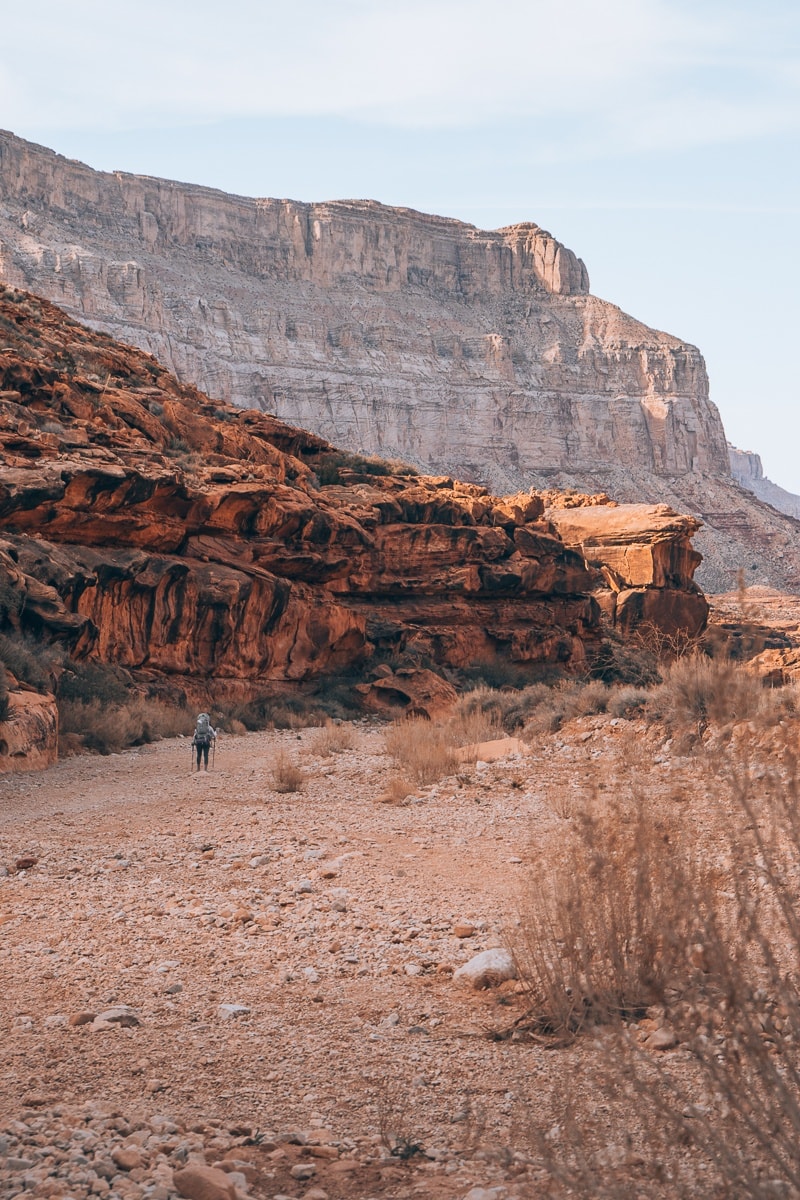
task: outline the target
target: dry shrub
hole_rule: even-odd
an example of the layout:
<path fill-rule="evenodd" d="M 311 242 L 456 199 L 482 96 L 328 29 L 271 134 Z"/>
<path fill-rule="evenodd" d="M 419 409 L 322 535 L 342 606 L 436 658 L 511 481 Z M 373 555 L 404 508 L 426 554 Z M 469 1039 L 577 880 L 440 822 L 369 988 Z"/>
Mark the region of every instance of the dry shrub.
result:
<path fill-rule="evenodd" d="M 457 763 L 452 736 L 447 727 L 421 718 L 402 719 L 389 727 L 385 735 L 386 750 L 401 770 L 417 784 L 431 784 L 455 771 Z"/>
<path fill-rule="evenodd" d="M 623 686 L 610 689 L 607 707 L 608 713 L 615 718 L 627 717 L 640 712 L 646 707 L 652 697 L 652 690 L 635 686 Z"/>
<path fill-rule="evenodd" d="M 486 686 L 478 687 L 464 695 L 460 701 L 457 711 L 470 716 L 477 712 L 482 714 L 505 733 L 512 733 L 521 728 L 532 714 L 540 707 L 551 703 L 555 688 L 543 683 L 536 683 L 518 690 L 499 690 Z"/>
<path fill-rule="evenodd" d="M 414 790 L 412 786 L 402 775 L 393 775 L 389 779 L 383 792 L 379 795 L 378 800 L 380 803 L 391 804 L 402 804 Z"/>
<path fill-rule="evenodd" d="M 320 727 L 315 730 L 310 741 L 310 747 L 313 752 L 322 757 L 327 757 L 353 749 L 354 745 L 353 727 L 349 724 L 333 721 L 329 719 Z"/>
<path fill-rule="evenodd" d="M 524 727 L 524 736 L 535 739 L 542 734 L 559 730 L 566 722 L 582 716 L 595 715 L 606 711 L 612 691 L 601 680 L 594 680 L 587 683 L 575 682 L 560 685 L 551 689 L 549 697 L 543 697 Z"/>
<path fill-rule="evenodd" d="M 662 683 L 655 691 L 653 697 L 654 712 L 671 728 L 695 728 L 701 733 L 711 723 L 725 725 L 756 718 L 764 711 L 766 692 L 761 686 L 757 678 L 733 662 L 723 659 L 711 659 L 699 654 L 692 654 L 674 662 L 665 670 Z"/>
<path fill-rule="evenodd" d="M 86 747 L 101 754 L 117 753 L 132 746 L 144 744 L 185 733 L 192 720 L 186 710 L 157 701 L 135 698 L 123 705 L 110 705 L 95 699 L 86 702 L 68 699 L 58 699 L 59 729 L 62 734 L 80 735 Z"/>
<path fill-rule="evenodd" d="M 628 804 L 616 799 L 603 805 L 596 797 L 577 814 L 565 832 L 566 846 L 560 858 L 543 863 L 529 880 L 522 904 L 520 928 L 515 951 L 522 980 L 527 984 L 533 1027 L 559 1039 L 569 1039 L 588 1024 L 602 1024 L 642 1013 L 648 1006 L 660 1001 L 677 973 L 685 968 L 685 949 L 690 919 L 685 902 L 688 862 L 678 850 L 672 833 L 645 798 L 636 795 Z"/>
<path fill-rule="evenodd" d="M 652 1054 L 623 1026 L 594 1045 L 598 1084 L 590 1103 L 608 1105 L 624 1132 L 623 1137 L 579 1116 L 563 1121 L 557 1146 L 540 1129 L 537 1147 L 551 1180 L 550 1195 L 620 1198 L 636 1195 L 697 1200 L 764 1200 L 768 1197 L 800 1197 L 800 778 L 795 722 L 776 727 L 766 747 L 761 727 L 746 728 L 734 745 L 697 756 L 697 774 L 708 795 L 706 821 L 716 813 L 716 824 L 688 823 L 686 852 L 713 868 L 716 887 L 710 887 L 711 871 L 668 871 L 665 906 L 654 907 L 645 890 L 644 910 L 662 931 L 649 952 L 658 995 L 682 1049 L 678 1056 Z M 555 991 L 557 1000 L 576 979 L 594 1014 L 595 972 L 583 968 L 598 940 L 593 921 L 611 921 L 606 893 L 624 886 L 630 898 L 641 893 L 641 876 L 652 875 L 651 838 L 629 838 L 632 861 L 620 870 L 613 850 L 598 867 L 593 858 L 599 837 L 580 831 L 585 875 L 599 886 L 594 898 L 603 913 L 591 922 L 583 897 L 592 898 L 592 885 L 575 874 L 571 888 L 581 899 L 561 896 L 535 924 L 539 967 L 534 977 L 537 999 Z M 637 1144 L 614 1162 L 607 1153 L 609 1141 L 627 1139 L 635 1126 Z M 571 998 L 555 1014 L 567 1030 L 576 1026 Z M 583 931 L 578 940 L 573 934 L 576 912 Z M 652 979 L 645 974 L 640 992 L 649 993 Z M 671 911 L 675 899 L 684 911 Z M 567 858 L 575 866 L 575 850 Z"/>
<path fill-rule="evenodd" d="M 283 794 L 294 793 L 303 789 L 306 777 L 304 772 L 284 750 L 279 750 L 276 755 L 270 773 L 270 784 L 273 791 Z"/>

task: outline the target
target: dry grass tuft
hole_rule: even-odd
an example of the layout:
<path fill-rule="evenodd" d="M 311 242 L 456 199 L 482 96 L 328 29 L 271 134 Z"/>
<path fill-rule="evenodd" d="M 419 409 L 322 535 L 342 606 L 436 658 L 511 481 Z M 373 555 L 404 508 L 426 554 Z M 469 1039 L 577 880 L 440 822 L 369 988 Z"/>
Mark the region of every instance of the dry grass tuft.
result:
<path fill-rule="evenodd" d="M 455 771 L 457 766 L 453 739 L 447 727 L 419 718 L 401 720 L 388 728 L 385 737 L 386 750 L 400 768 L 414 783 L 425 785 L 434 783 Z"/>
<path fill-rule="evenodd" d="M 276 754 L 272 767 L 269 774 L 271 787 L 273 791 L 283 794 L 299 792 L 304 786 L 306 778 L 305 774 L 286 751 L 280 749 Z"/>
<path fill-rule="evenodd" d="M 404 803 L 410 794 L 411 795 L 414 789 L 407 779 L 400 775 L 393 775 L 389 779 L 383 792 L 379 795 L 378 800 L 381 803 L 398 805 Z"/>
<path fill-rule="evenodd" d="M 351 725 L 347 723 L 337 722 L 329 719 L 312 734 L 309 744 L 313 753 L 321 757 L 327 757 L 353 749 L 355 742 L 353 729 Z"/>

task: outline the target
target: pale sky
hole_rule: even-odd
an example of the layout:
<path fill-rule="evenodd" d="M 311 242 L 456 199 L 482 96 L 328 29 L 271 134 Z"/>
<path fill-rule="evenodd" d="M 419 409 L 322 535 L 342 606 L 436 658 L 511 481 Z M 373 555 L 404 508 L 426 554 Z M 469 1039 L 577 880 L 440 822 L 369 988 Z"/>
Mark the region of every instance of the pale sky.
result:
<path fill-rule="evenodd" d="M 798 331 L 800 324 L 800 6 L 796 0 L 440 0 L 229 0 L 137 0 L 29 0 L 4 13 L 0 33 L 0 126 L 103 170 L 121 169 L 204 184 L 247 195 L 287 197 L 307 201 L 365 197 L 460 218 L 486 229 L 532 219 L 585 259 L 594 292 L 637 317 L 699 346 L 707 361 L 712 393 L 732 443 L 760 452 L 772 480 L 800 494 Z"/>

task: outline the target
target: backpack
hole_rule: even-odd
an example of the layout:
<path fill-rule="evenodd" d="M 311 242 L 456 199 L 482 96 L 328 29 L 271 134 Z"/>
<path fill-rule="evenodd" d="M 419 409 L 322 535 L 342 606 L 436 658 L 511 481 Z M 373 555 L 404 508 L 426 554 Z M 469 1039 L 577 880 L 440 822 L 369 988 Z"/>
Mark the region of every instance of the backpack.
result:
<path fill-rule="evenodd" d="M 208 714 L 202 712 L 197 719 L 194 740 L 196 744 L 203 746 L 208 745 L 211 739 L 210 728 L 210 720 Z"/>

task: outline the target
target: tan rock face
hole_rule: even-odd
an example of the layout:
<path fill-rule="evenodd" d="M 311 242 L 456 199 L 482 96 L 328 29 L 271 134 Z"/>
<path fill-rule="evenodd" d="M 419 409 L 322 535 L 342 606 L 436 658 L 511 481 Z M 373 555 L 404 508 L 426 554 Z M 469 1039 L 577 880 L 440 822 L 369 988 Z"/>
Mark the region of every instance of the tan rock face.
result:
<path fill-rule="evenodd" d="M 607 616 L 622 630 L 630 632 L 643 625 L 651 625 L 668 635 L 682 633 L 693 636 L 702 631 L 708 618 L 709 605 L 692 578 L 701 558 L 693 547 L 691 540 L 701 526 L 697 519 L 677 514 L 666 505 L 599 505 L 591 503 L 584 507 L 552 508 L 546 513 L 566 545 L 579 551 L 585 561 L 600 570 L 608 590 L 601 604 Z"/>
<path fill-rule="evenodd" d="M 717 411 L 709 402 L 704 362 L 697 349 L 638 322 L 590 294 L 584 263 L 534 223 L 486 232 L 460 222 L 362 201 L 314 204 L 235 197 L 204 188 L 119 173 L 102 174 L 7 134 L 0 134 L 0 278 L 47 296 L 81 318 L 151 352 L 185 380 L 224 400 L 265 409 L 356 451 L 397 456 L 505 490 L 542 481 L 549 470 L 591 471 L 626 468 L 663 475 L 696 472 L 730 475 L 725 439 Z"/>

